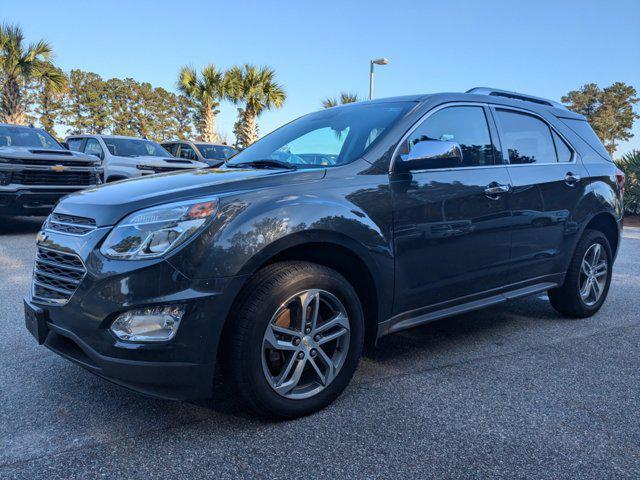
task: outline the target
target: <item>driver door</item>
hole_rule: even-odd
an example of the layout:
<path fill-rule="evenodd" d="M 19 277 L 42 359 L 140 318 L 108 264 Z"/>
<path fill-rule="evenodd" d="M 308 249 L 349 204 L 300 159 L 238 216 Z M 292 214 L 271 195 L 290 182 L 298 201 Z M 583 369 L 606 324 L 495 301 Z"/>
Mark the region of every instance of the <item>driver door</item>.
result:
<path fill-rule="evenodd" d="M 509 175 L 496 144 L 497 136 L 486 107 L 482 105 L 465 104 L 442 107 L 434 111 L 415 128 L 401 144 L 394 160 L 394 171 L 391 175 L 391 186 L 394 196 L 394 224 L 396 288 L 395 314 L 410 313 L 416 315 L 470 301 L 479 294 L 485 295 L 507 282 L 511 239 L 511 216 L 508 204 Z M 420 141 L 435 141 L 457 142 L 462 152 L 462 160 L 452 166 L 440 158 L 434 158 L 420 170 L 400 173 L 402 158 Z M 491 186 L 502 186 L 505 192 L 492 194 Z"/>

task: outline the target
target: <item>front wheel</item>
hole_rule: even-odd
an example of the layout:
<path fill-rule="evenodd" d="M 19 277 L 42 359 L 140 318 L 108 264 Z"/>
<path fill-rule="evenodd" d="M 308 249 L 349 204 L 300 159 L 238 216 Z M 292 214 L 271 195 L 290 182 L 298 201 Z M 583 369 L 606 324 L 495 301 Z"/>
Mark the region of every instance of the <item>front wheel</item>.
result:
<path fill-rule="evenodd" d="M 359 300 L 353 288 L 340 274 L 324 266 L 305 262 L 282 262 L 269 266 L 257 273 L 243 291 L 231 318 L 228 333 L 225 337 L 223 364 L 224 370 L 239 396 L 250 409 L 262 415 L 289 418 L 302 416 L 323 408 L 339 396 L 349 382 L 357 366 L 362 350 L 364 335 L 363 314 Z"/>
<path fill-rule="evenodd" d="M 578 243 L 562 286 L 549 291 L 549 298 L 552 305 L 558 312 L 569 317 L 582 318 L 595 314 L 600 308 L 607 297 L 612 275 L 612 254 L 610 245 L 606 237 L 602 232 L 593 230 L 586 230 L 582 238 Z"/>

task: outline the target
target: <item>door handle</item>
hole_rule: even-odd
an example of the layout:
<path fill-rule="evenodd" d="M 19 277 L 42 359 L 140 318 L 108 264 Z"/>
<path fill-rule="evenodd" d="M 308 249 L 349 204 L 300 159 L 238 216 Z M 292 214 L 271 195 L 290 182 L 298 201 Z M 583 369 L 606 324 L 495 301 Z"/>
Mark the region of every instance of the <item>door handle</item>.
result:
<path fill-rule="evenodd" d="M 500 184 L 493 182 L 484 189 L 485 195 L 494 198 L 502 194 L 510 192 L 511 186 L 507 185 Z"/>
<path fill-rule="evenodd" d="M 581 180 L 581 176 L 576 174 L 574 174 L 571 172 L 567 172 L 565 176 L 565 183 L 570 186 L 573 186 Z"/>

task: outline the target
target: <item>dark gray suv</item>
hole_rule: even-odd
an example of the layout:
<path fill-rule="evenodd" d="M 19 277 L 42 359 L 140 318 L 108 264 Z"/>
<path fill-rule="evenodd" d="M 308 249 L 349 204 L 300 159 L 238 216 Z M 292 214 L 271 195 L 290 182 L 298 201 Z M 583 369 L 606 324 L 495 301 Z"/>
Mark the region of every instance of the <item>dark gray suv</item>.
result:
<path fill-rule="evenodd" d="M 163 398 L 188 399 L 211 395 L 214 368 L 218 362 L 242 402 L 260 414 L 283 417 L 304 415 L 328 405 L 348 385 L 364 348 L 372 348 L 380 337 L 435 320 L 517 298 L 547 292 L 554 308 L 566 317 L 588 317 L 598 311 L 607 296 L 621 235 L 623 177 L 584 118 L 549 100 L 492 89 L 474 89 L 468 92 L 400 97 L 340 106 L 306 115 L 278 129 L 228 160 L 223 168 L 164 174 L 106 185 L 62 200 L 38 235 L 33 290 L 25 302 L 26 325 L 41 344 L 94 373 L 126 387 Z"/>

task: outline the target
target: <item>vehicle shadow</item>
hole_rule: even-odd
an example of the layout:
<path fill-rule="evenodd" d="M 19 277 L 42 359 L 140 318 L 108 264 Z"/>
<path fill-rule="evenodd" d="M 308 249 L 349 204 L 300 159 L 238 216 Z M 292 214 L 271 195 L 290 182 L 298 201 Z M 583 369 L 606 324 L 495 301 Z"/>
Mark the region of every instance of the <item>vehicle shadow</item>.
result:
<path fill-rule="evenodd" d="M 533 335 L 537 325 L 546 322 L 556 323 L 561 320 L 559 314 L 553 310 L 546 298 L 530 297 L 459 315 L 432 322 L 421 326 L 382 338 L 374 350 L 366 357 L 377 364 L 394 363 L 401 357 L 412 355 L 426 356 L 443 354 L 448 348 L 447 355 L 453 357 L 458 356 L 462 357 L 472 349 L 478 350 L 482 345 L 504 345 L 506 337 L 516 335 Z"/>
<path fill-rule="evenodd" d="M 15 234 L 37 233 L 42 225 L 46 217 L 16 217 L 0 216 L 0 235 Z"/>
<path fill-rule="evenodd" d="M 386 377 L 390 374 L 400 374 L 431 367 L 436 368 L 440 365 L 452 362 L 464 361 L 477 356 L 484 356 L 494 349 L 503 347 L 510 348 L 509 337 L 535 337 L 541 326 L 565 321 L 552 308 L 546 298 L 531 297 L 444 319 L 382 338 L 376 347 L 364 357 L 354 379 L 354 385 L 366 384 Z M 251 414 L 243 410 L 235 398 L 232 388 L 218 372 L 214 384 L 213 399 L 191 403 L 225 415 L 251 419 Z"/>

